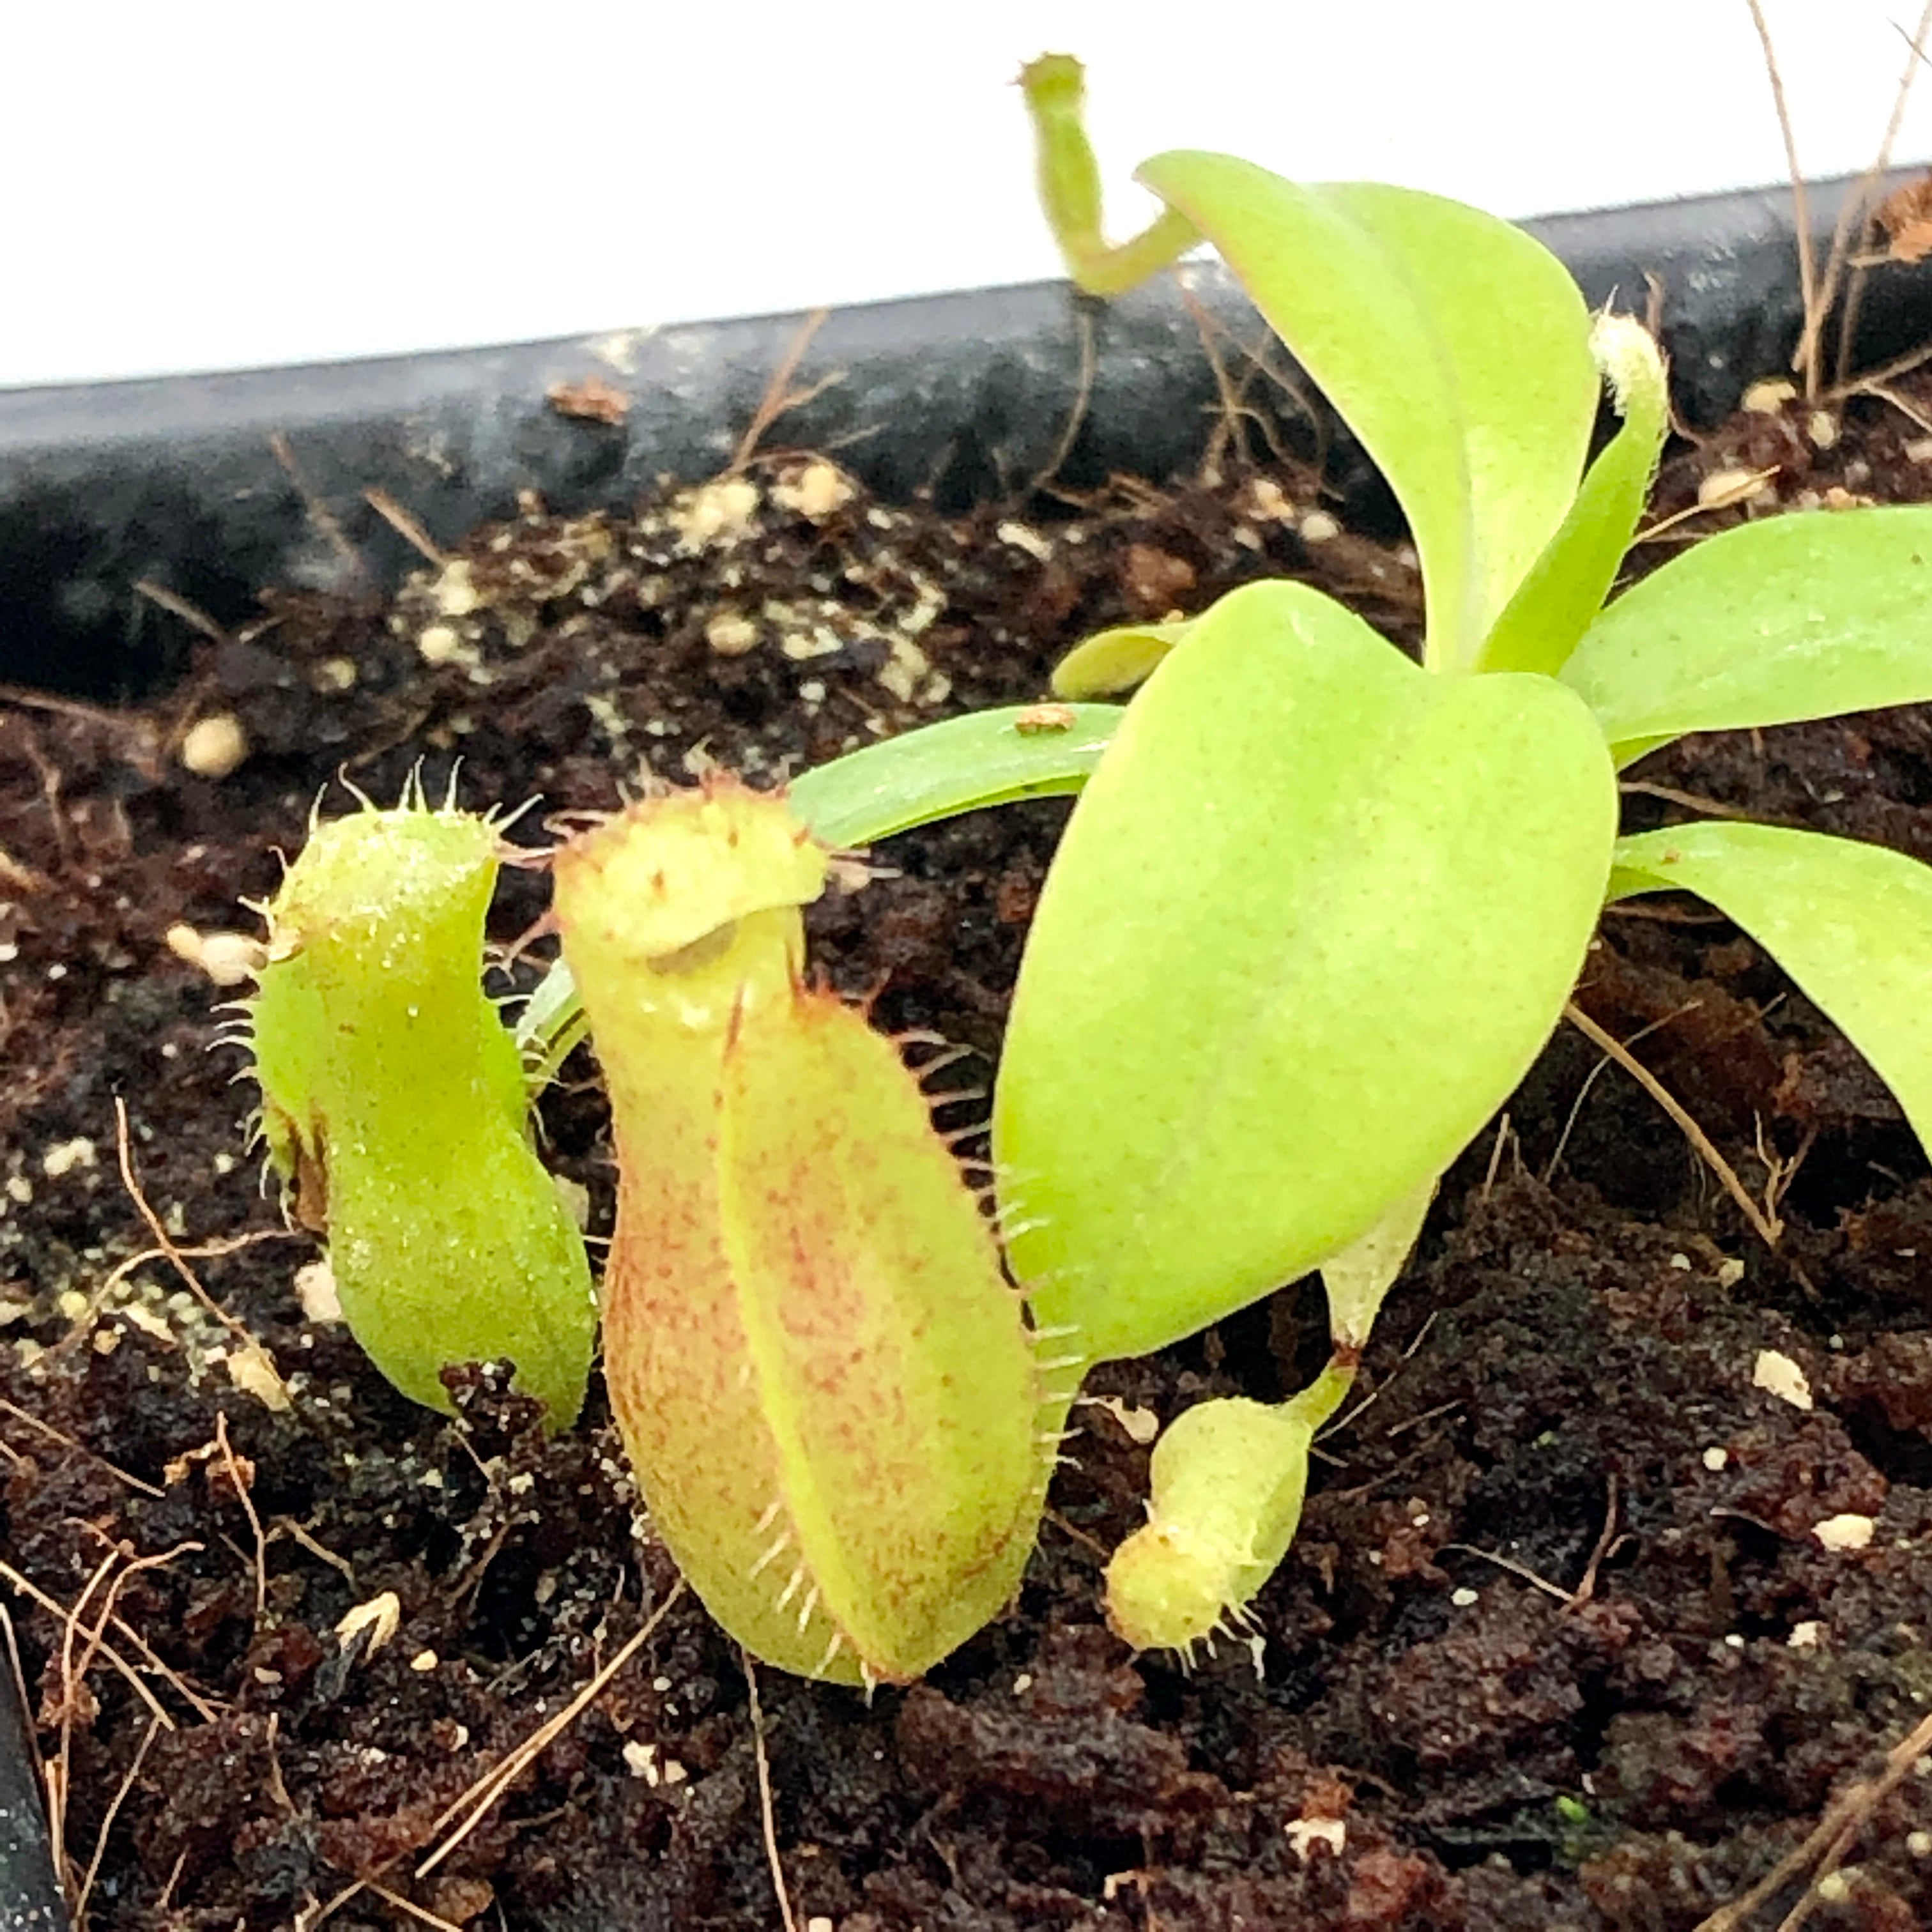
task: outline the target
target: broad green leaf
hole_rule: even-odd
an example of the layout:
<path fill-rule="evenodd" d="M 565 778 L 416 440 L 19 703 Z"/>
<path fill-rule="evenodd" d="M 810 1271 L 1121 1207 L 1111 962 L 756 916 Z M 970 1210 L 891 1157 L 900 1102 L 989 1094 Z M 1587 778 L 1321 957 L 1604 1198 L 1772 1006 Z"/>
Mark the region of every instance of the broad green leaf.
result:
<path fill-rule="evenodd" d="M 1886 848 L 1808 832 L 1746 823 L 1697 821 L 1618 841 L 1610 894 L 1612 900 L 1654 890 L 1684 889 L 1708 902 L 1760 943 L 1814 1004 L 1836 1024 L 1890 1087 L 1922 1143 L 1932 1151 L 1932 868 Z"/>
<path fill-rule="evenodd" d="M 1277 582 L 1247 586 L 1218 602 L 1136 698 L 1074 812 L 1043 892 L 1018 980 L 996 1094 L 993 1138 L 1013 1263 L 1046 1326 L 1076 1330 L 1067 1350 L 1092 1359 L 1144 1352 L 1200 1328 L 1334 1255 L 1443 1170 L 1519 1080 L 1558 1020 L 1599 910 L 1615 829 L 1616 794 L 1606 747 L 1584 708 L 1555 680 L 1518 676 L 1443 679 L 1424 672 L 1348 611 L 1306 586 Z"/>
<path fill-rule="evenodd" d="M 1427 661 L 1433 668 L 1468 668 L 1493 622 L 1564 519 L 1575 496 L 1595 412 L 1598 386 L 1583 299 L 1563 265 L 1526 232 L 1475 209 L 1432 195 L 1370 182 L 1300 186 L 1230 156 L 1178 151 L 1146 162 L 1137 177 L 1211 240 L 1270 324 L 1355 433 L 1387 478 L 1408 520 L 1421 562 L 1427 600 Z"/>
<path fill-rule="evenodd" d="M 860 749 L 808 771 L 793 782 L 789 794 L 798 813 L 820 838 L 835 847 L 855 848 L 959 813 L 1028 798 L 1076 792 L 1096 766 L 1123 711 L 1114 706 L 1056 704 L 992 710 L 938 723 Z M 546 1086 L 585 1032 L 581 1006 L 569 968 L 560 961 L 533 992 L 518 1019 L 517 1039 L 532 1093 Z"/>
<path fill-rule="evenodd" d="M 1670 427 L 1667 380 L 1662 358 L 1649 332 L 1632 318 L 1606 315 L 1592 328 L 1592 346 L 1604 369 L 1623 424 L 1591 466 L 1563 525 L 1533 566 L 1488 637 L 1478 667 L 1483 670 L 1557 673 L 1603 607 L 1637 526 Z"/>
<path fill-rule="evenodd" d="M 1696 544 L 1619 598 L 1597 619 L 1559 674 L 1594 710 L 1623 765 L 1658 744 L 1688 732 L 1766 726 L 1932 699 L 1932 507 L 1912 506 L 1789 514 L 1729 530 Z"/>
<path fill-rule="evenodd" d="M 1075 647 L 1054 668 L 1050 682 L 1056 696 L 1066 700 L 1102 698 L 1127 692 L 1138 686 L 1186 634 L 1195 620 L 1121 626 L 1097 633 Z"/>

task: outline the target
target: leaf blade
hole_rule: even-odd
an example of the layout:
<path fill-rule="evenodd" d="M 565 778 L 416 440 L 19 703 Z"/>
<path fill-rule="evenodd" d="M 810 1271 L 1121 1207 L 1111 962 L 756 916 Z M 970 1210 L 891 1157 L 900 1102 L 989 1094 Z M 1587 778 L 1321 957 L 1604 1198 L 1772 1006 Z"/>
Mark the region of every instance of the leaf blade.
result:
<path fill-rule="evenodd" d="M 1110 628 L 1086 638 L 1060 660 L 1052 674 L 1051 685 L 1056 697 L 1065 700 L 1089 700 L 1112 697 L 1136 688 L 1186 634 L 1193 620 L 1184 619 L 1172 622 L 1131 624 Z"/>
<path fill-rule="evenodd" d="M 1558 675 L 1592 706 L 1624 765 L 1648 748 L 1688 732 L 1766 726 L 1932 699 L 1932 507 L 1913 506 L 1794 513 L 1740 526 L 1702 541 L 1618 598 L 1594 622 Z"/>
<path fill-rule="evenodd" d="M 1001 707 L 946 720 L 865 747 L 800 775 L 789 787 L 794 806 L 817 836 L 834 846 L 860 846 L 958 813 L 1032 797 L 1077 792 L 1098 761 L 1123 712 L 1119 706 L 1072 704 L 1064 722 L 1040 706 Z"/>
<path fill-rule="evenodd" d="M 1611 884 L 1612 899 L 1655 890 L 1686 890 L 1708 901 L 1764 946 L 1810 1000 L 1836 1024 L 1891 1088 L 1922 1144 L 1932 1151 L 1932 1024 L 1928 1024 L 1926 988 L 1932 984 L 1932 868 L 1885 847 L 1798 830 L 1735 821 L 1701 820 L 1618 841 Z"/>
<path fill-rule="evenodd" d="M 1098 761 L 1122 712 L 1120 707 L 1102 704 L 1060 706 L 1070 718 L 1036 731 L 1026 726 L 1041 706 L 1003 707 L 948 720 L 860 749 L 802 775 L 790 788 L 793 805 L 818 838 L 833 847 L 856 848 L 958 813 L 1033 797 L 1077 792 Z M 533 991 L 519 1016 L 514 1034 L 533 1094 L 546 1086 L 586 1031 L 574 980 L 567 962 L 559 960 Z"/>
<path fill-rule="evenodd" d="M 1667 384 L 1663 361 L 1646 329 L 1629 317 L 1602 316 L 1592 334 L 1623 421 L 1617 433 L 1590 466 L 1562 525 L 1530 568 L 1484 643 L 1479 669 L 1557 674 L 1604 604 L 1636 529 L 1670 428 Z"/>
<path fill-rule="evenodd" d="M 1598 384 L 1582 295 L 1561 263 L 1524 232 L 1453 200 L 1372 182 L 1300 186 L 1228 155 L 1176 151 L 1144 164 L 1138 177 L 1211 240 L 1274 328 L 1347 422 L 1388 478 L 1408 520 L 1424 567 L 1430 663 L 1465 667 L 1574 500 L 1594 415 Z"/>
<path fill-rule="evenodd" d="M 1585 710 L 1551 680 L 1516 677 L 1440 679 L 1421 671 L 1358 620 L 1305 586 L 1253 584 L 1218 602 L 1137 698 L 1073 816 L 1041 898 L 1015 999 L 994 1108 L 994 1157 L 1019 1227 L 1009 1251 L 1047 1324 L 1076 1326 L 1092 1358 L 1142 1353 L 1198 1328 L 1325 1258 L 1442 1170 L 1511 1088 L 1555 1025 L 1596 920 L 1614 831 L 1615 796 L 1606 748 Z M 1171 801 L 1201 801 L 1182 823 Z"/>

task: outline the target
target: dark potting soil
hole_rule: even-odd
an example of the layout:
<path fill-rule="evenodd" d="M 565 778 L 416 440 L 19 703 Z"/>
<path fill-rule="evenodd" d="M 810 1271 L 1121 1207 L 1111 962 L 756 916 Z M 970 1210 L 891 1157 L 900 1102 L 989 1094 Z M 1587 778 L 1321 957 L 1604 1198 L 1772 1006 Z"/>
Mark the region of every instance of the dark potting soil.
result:
<path fill-rule="evenodd" d="M 264 892 L 337 773 L 384 798 L 416 767 L 470 802 L 608 806 L 642 764 L 671 778 L 718 764 L 764 781 L 940 714 L 1038 696 L 1059 652 L 1097 625 L 1188 608 L 1264 573 L 1309 578 L 1412 641 L 1418 580 L 1400 549 L 1335 526 L 1312 476 L 1282 467 L 1076 502 L 1044 496 L 957 520 L 872 502 L 802 457 L 619 518 L 521 517 L 476 536 L 388 604 L 272 594 L 260 624 L 202 644 L 188 680 L 144 710 L 105 714 L 52 700 L 0 707 L 0 1445 L 7 1461 L 1 1573 L 73 1880 L 96 1928 L 476 1924 L 583 1931 L 778 1924 L 745 1666 L 688 1594 L 459 1843 L 453 1806 L 666 1604 L 675 1574 L 644 1528 L 602 1398 L 560 1442 L 489 1376 L 469 1375 L 452 1424 L 390 1391 L 341 1326 L 304 1310 L 317 1252 L 266 1193 L 207 968 Z M 1368 1356 L 1360 1402 L 1325 1441 L 1299 1541 L 1256 1606 L 1259 1634 L 1184 1672 L 1109 1636 L 1096 1602 L 1104 1553 L 1140 1520 L 1149 1424 L 1208 1394 L 1280 1395 L 1311 1375 L 1324 1348 L 1319 1291 L 1306 1283 L 1184 1346 L 1099 1376 L 1018 1603 L 920 1686 L 859 1695 L 758 1673 L 776 1837 L 798 1924 L 820 1928 L 1688 1928 L 1769 1870 L 1923 1715 L 1932 1684 L 1932 1180 L 1886 1090 L 1748 940 L 1689 902 L 1646 902 L 1607 916 L 1580 1003 L 1636 1050 L 1785 1225 L 1768 1250 L 1649 1096 L 1569 1028 L 1451 1176 Z M 992 1059 L 1028 916 L 1066 808 L 1040 802 L 892 841 L 890 876 L 814 912 L 817 959 L 890 1027 L 932 1028 Z M 1932 708 L 1680 744 L 1634 773 L 1633 824 L 1681 816 L 1684 796 L 1932 856 Z M 1675 454 L 1659 488 L 1667 513 L 1720 472 L 1778 467 L 1777 499 L 1932 496 L 1932 436 L 1892 404 L 1866 400 L 1816 419 L 1794 402 Z M 1932 1922 L 1932 1778 L 1913 1772 L 1863 1815 L 1811 1922 L 1897 1931 Z M 611 1211 L 604 1112 L 584 1055 L 544 1108 L 556 1166 L 587 1188 L 593 1234 Z M 158 1256 L 116 1160 L 117 1096 L 139 1186 L 234 1330 Z M 508 873 L 494 926 L 507 942 L 542 909 L 542 878 Z M 1642 561 L 1772 504 L 1704 512 L 1646 547 Z M 269 1352 L 292 1399 L 277 1408 L 245 1337 Z"/>

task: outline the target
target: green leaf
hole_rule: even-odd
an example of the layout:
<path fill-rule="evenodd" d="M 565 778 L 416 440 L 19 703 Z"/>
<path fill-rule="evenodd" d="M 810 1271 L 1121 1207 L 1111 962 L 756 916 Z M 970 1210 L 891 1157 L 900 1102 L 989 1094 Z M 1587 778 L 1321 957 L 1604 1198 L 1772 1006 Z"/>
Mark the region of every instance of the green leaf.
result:
<path fill-rule="evenodd" d="M 1025 799 L 1077 792 L 1097 763 L 1124 712 L 1119 706 L 1094 704 L 1017 706 L 991 710 L 938 723 L 866 747 L 800 775 L 789 788 L 794 806 L 818 838 L 836 847 L 857 847 L 960 813 Z"/>
<path fill-rule="evenodd" d="M 1610 895 L 1612 900 L 1642 892 L 1685 890 L 1708 901 L 1761 944 L 1872 1065 L 1898 1098 L 1921 1143 L 1932 1152 L 1932 868 L 1894 851 L 1870 844 L 1795 830 L 1737 822 L 1699 821 L 1618 841 Z"/>
<path fill-rule="evenodd" d="M 1076 1328 L 1069 1349 L 1091 1359 L 1142 1353 L 1192 1331 L 1331 1256 L 1442 1171 L 1519 1080 L 1558 1020 L 1598 913 L 1615 828 L 1616 795 L 1606 747 L 1584 708 L 1555 680 L 1517 676 L 1444 679 L 1424 672 L 1343 608 L 1304 586 L 1250 585 L 1218 602 L 1136 698 L 1074 813 L 1045 887 L 1018 980 L 995 1100 L 993 1135 L 1004 1204 L 1015 1218 L 1010 1255 L 1046 1327 Z"/>
<path fill-rule="evenodd" d="M 1145 163 L 1137 176 L 1213 242 L 1270 323 L 1349 424 L 1389 482 L 1414 533 L 1426 584 L 1429 664 L 1450 670 L 1470 666 L 1491 626 L 1565 516 L 1576 494 L 1595 412 L 1598 386 L 1582 298 L 1562 264 L 1525 232 L 1464 205 L 1416 191 L 1366 182 L 1299 186 L 1231 156 L 1172 152 Z"/>
<path fill-rule="evenodd" d="M 1113 705 L 1056 705 L 999 708 L 943 722 L 866 747 L 804 773 L 790 788 L 794 808 L 820 838 L 836 848 L 857 848 L 920 825 L 976 808 L 1077 791 L 1098 761 L 1123 711 Z M 548 1083 L 585 1030 L 574 981 L 567 965 L 560 961 L 535 989 L 520 1015 L 515 1034 L 532 1093 Z"/>
<path fill-rule="evenodd" d="M 1130 691 L 1144 681 L 1166 655 L 1184 638 L 1195 620 L 1188 619 L 1172 622 L 1129 625 L 1098 632 L 1073 648 L 1055 667 L 1050 681 L 1055 696 L 1065 700 L 1102 698 Z"/>
<path fill-rule="evenodd" d="M 1623 425 L 1592 464 L 1561 529 L 1540 556 L 1488 637 L 1478 668 L 1484 670 L 1557 673 L 1605 603 L 1637 526 L 1670 427 L 1667 382 L 1663 360 L 1649 332 L 1630 317 L 1600 316 L 1592 333 L 1592 347 L 1603 365 Z"/>
<path fill-rule="evenodd" d="M 1790 514 L 1738 526 L 1700 542 L 1618 598 L 1594 622 L 1560 674 L 1594 711 L 1623 765 L 1650 748 L 1688 732 L 1772 725 L 1932 699 L 1932 507 L 1912 506 Z"/>

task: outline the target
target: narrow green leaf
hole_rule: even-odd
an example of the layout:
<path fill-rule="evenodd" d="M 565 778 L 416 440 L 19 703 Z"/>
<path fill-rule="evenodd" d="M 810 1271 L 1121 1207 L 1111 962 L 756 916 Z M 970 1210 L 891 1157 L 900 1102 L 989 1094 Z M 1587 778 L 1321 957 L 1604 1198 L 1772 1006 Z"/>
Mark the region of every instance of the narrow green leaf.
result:
<path fill-rule="evenodd" d="M 1703 820 L 1621 840 L 1617 845 L 1610 898 L 1672 888 L 1688 890 L 1708 901 L 1765 946 L 1811 1000 L 1838 1025 L 1890 1087 L 1923 1145 L 1932 1152 L 1932 868 L 1897 852 L 1868 843 L 1754 824 Z"/>
<path fill-rule="evenodd" d="M 1425 674 L 1354 616 L 1307 586 L 1275 581 L 1244 587 L 1216 603 L 1137 697 L 1074 813 L 1044 890 L 1018 980 L 995 1099 L 994 1153 L 1015 1230 L 1010 1253 L 1046 1327 L 1072 1326 L 1088 1359 L 1142 1353 L 1198 1328 L 1334 1255 L 1445 1168 L 1521 1076 L 1557 1022 L 1598 916 L 1615 830 L 1616 797 L 1607 749 L 1585 709 L 1554 680 L 1516 676 L 1448 679 Z"/>
<path fill-rule="evenodd" d="M 1533 562 L 1560 526 L 1576 494 L 1595 412 L 1598 378 L 1588 349 L 1588 318 L 1576 286 L 1558 260 L 1522 231 L 1462 203 L 1372 182 L 1299 186 L 1231 156 L 1172 152 L 1143 164 L 1138 177 L 1211 240 L 1269 322 L 1354 430 L 1388 481 L 1411 525 L 1426 580 L 1429 664 L 1434 668 L 1466 668 Z"/>
<path fill-rule="evenodd" d="M 1032 797 L 1076 793 L 1098 762 L 1123 712 L 1120 706 L 1094 704 L 1004 707 L 942 722 L 869 746 L 800 775 L 790 785 L 794 806 L 817 836 L 836 847 L 857 847 L 960 813 Z"/>
<path fill-rule="evenodd" d="M 1605 315 L 1594 328 L 1592 340 L 1624 423 L 1592 466 L 1562 527 L 1536 561 L 1494 627 L 1483 649 L 1478 668 L 1487 671 L 1518 670 L 1556 674 L 1604 605 L 1637 526 L 1670 427 L 1667 382 L 1663 360 L 1649 332 L 1632 318 Z"/>
<path fill-rule="evenodd" d="M 1055 704 L 991 710 L 940 722 L 866 747 L 804 773 L 790 788 L 794 808 L 818 836 L 835 848 L 855 848 L 967 811 L 1078 790 L 1097 763 L 1123 711 L 1114 706 Z M 532 1092 L 546 1085 L 584 1032 L 581 1006 L 568 967 L 560 961 L 533 992 L 519 1019 L 516 1035 Z"/>
<path fill-rule="evenodd" d="M 1618 598 L 1592 625 L 1560 674 L 1594 711 L 1622 764 L 1685 732 L 1772 725 L 1932 699 L 1932 507 L 1913 506 L 1790 514 L 1738 526 L 1698 543 Z"/>

